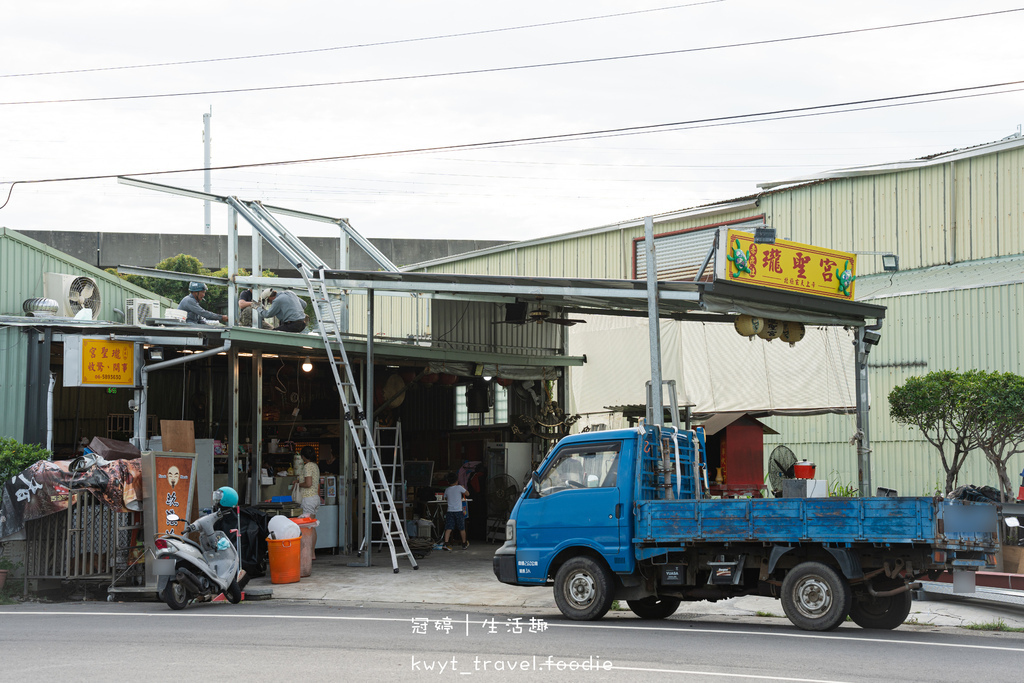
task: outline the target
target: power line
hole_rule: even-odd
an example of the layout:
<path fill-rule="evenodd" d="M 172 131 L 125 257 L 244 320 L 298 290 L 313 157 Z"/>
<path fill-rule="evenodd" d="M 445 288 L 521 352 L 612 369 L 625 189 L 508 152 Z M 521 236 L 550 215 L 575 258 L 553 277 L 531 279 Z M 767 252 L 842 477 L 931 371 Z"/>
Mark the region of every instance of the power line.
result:
<path fill-rule="evenodd" d="M 573 133 L 556 134 L 473 143 L 469 143 L 379 152 L 217 166 L 169 170 L 13 181 L 6 200 L 0 209 L 4 208 L 9 201 L 15 185 L 109 179 L 125 176 L 137 177 L 191 173 L 208 170 L 215 171 L 388 157 L 459 150 L 486 149 L 526 145 L 547 144 L 559 142 L 733 125 L 853 112 L 872 109 L 913 105 L 1022 91 L 1021 87 L 991 92 L 978 91 L 1024 85 L 1024 80 L 965 87 L 920 93 L 776 110 L 656 124 L 632 126 Z"/>
<path fill-rule="evenodd" d="M 699 2 L 603 15 L 532 24 L 422 37 L 339 46 L 241 56 L 226 57 L 143 64 L 11 74 L 0 74 L 0 78 L 12 78 L 55 75 L 61 75 L 188 65 L 258 59 L 309 54 L 430 41 L 523 30 L 644 14 L 725 2 L 727 0 L 706 0 Z"/>
<path fill-rule="evenodd" d="M 597 63 L 758 46 L 926 25 L 1012 13 L 1024 11 L 1023 7 L 991 12 L 857 29 L 852 29 L 784 38 L 762 40 L 703 47 L 564 61 L 412 75 L 286 85 L 148 94 L 24 101 L 0 102 L 0 106 L 9 106 L 82 103 L 156 99 L 276 91 L 403 81 L 458 76 L 474 75 Z"/>

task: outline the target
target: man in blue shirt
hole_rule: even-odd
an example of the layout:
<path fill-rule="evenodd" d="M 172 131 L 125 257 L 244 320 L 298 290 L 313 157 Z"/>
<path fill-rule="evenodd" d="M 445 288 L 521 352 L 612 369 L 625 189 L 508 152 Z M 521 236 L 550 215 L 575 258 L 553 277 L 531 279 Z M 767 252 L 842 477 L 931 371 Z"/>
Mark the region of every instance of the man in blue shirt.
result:
<path fill-rule="evenodd" d="M 287 290 L 280 293 L 270 290 L 263 295 L 265 310 L 260 311 L 260 317 L 265 318 L 277 318 L 279 324 L 273 330 L 289 332 L 303 332 L 306 327 L 305 303 L 293 292 Z"/>
<path fill-rule="evenodd" d="M 189 294 L 181 300 L 177 308 L 187 313 L 186 322 L 193 323 L 199 323 L 205 320 L 217 320 L 223 323 L 227 322 L 227 316 L 214 313 L 208 311 L 201 306 L 201 301 L 205 297 L 207 290 L 207 284 L 200 282 L 189 282 Z"/>

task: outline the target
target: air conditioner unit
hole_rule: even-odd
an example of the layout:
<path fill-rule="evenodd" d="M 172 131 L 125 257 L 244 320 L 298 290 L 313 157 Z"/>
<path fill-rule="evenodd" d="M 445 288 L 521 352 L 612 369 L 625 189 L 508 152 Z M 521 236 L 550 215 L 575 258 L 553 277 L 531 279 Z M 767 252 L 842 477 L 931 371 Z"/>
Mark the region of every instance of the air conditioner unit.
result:
<path fill-rule="evenodd" d="M 64 317 L 76 317 L 80 316 L 93 320 L 98 318 L 101 306 L 101 296 L 96 281 L 89 277 L 70 274 L 52 273 L 44 273 L 44 296 L 58 302 L 58 315 Z"/>
<path fill-rule="evenodd" d="M 126 300 L 125 311 L 127 325 L 145 325 L 147 319 L 160 317 L 160 302 L 156 300 L 131 298 Z"/>

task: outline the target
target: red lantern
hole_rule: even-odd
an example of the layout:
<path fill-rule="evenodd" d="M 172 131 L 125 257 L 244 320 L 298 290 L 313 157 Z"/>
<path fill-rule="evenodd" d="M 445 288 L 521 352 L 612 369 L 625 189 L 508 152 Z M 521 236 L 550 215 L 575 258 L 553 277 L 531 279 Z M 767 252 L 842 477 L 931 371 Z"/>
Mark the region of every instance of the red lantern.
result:
<path fill-rule="evenodd" d="M 493 380 L 499 385 L 506 388 L 513 384 L 513 380 L 507 378 L 497 377 Z"/>
<path fill-rule="evenodd" d="M 426 385 L 431 385 L 438 381 L 439 377 L 438 373 L 428 373 L 420 376 L 420 382 Z"/>
<path fill-rule="evenodd" d="M 446 386 L 450 386 L 456 384 L 458 380 L 458 376 L 452 374 L 442 373 L 439 378 L 439 384 Z"/>
<path fill-rule="evenodd" d="M 409 384 L 413 382 L 416 376 L 415 372 L 411 370 L 404 370 L 399 373 L 401 377 L 405 384 Z"/>

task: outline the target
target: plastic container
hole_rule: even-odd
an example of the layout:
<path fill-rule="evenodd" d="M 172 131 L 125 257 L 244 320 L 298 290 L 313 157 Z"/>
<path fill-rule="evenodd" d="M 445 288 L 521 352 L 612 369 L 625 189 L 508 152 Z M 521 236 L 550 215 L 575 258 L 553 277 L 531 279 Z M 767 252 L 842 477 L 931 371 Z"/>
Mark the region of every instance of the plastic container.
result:
<path fill-rule="evenodd" d="M 269 520 L 268 525 L 268 531 L 272 534 L 275 539 L 280 540 L 295 539 L 300 537 L 301 531 L 299 527 L 294 521 L 283 515 L 276 515 Z"/>
<path fill-rule="evenodd" d="M 286 539 L 280 540 L 267 538 L 271 584 L 281 584 L 292 583 L 300 581 L 300 561 L 301 541 L 297 539 Z"/>
<path fill-rule="evenodd" d="M 794 465 L 794 476 L 798 479 L 813 479 L 815 473 L 816 467 L 814 463 L 804 460 Z"/>
<path fill-rule="evenodd" d="M 300 517 L 293 520 L 299 527 L 301 531 L 300 554 L 300 577 L 307 577 L 311 575 L 312 562 L 315 556 L 316 534 L 316 528 L 319 524 L 318 520 L 308 517 Z"/>
<path fill-rule="evenodd" d="M 420 538 L 426 538 L 428 539 L 432 537 L 432 532 L 433 526 L 430 520 L 425 519 L 421 519 L 417 521 L 417 529 L 418 531 L 417 536 Z"/>

